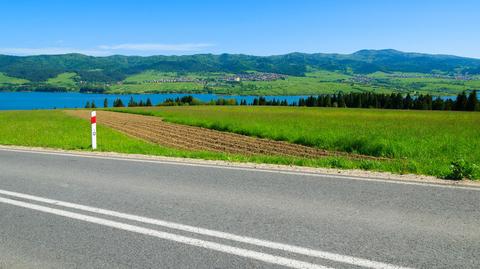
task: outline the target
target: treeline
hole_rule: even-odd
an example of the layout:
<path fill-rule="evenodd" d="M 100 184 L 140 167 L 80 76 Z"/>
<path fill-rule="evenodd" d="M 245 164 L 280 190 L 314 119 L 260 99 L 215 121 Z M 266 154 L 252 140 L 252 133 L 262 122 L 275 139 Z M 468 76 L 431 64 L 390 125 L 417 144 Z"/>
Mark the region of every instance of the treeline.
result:
<path fill-rule="evenodd" d="M 133 99 L 133 97 L 132 96 L 127 104 L 128 107 L 142 107 L 144 106 L 149 107 L 153 105 L 149 97 L 146 101 L 141 100 L 138 102 Z M 116 98 L 113 102 L 113 107 L 125 107 L 125 105 L 121 99 L 120 98 Z M 85 108 L 97 108 L 96 104 L 95 104 L 94 100 L 90 101 L 86 101 Z M 103 102 L 103 106 L 104 108 L 108 108 L 109 107 L 109 103 L 107 98 L 105 98 Z"/>
<path fill-rule="evenodd" d="M 169 106 L 188 105 L 238 105 L 238 101 L 235 99 L 227 99 L 221 98 L 207 102 L 204 102 L 191 96 L 185 96 L 181 97 L 178 97 L 174 99 L 170 98 L 167 99 L 163 102 L 157 105 L 160 106 Z M 244 101 L 243 99 L 242 102 Z"/>
<path fill-rule="evenodd" d="M 405 96 L 399 93 L 386 94 L 368 93 L 350 93 L 346 94 L 340 93 L 331 95 L 327 94 L 316 97 L 312 96 L 305 98 L 300 98 L 298 103 L 293 103 L 294 106 L 321 107 L 338 107 L 361 108 L 396 109 L 432 110 L 445 110 L 468 111 L 480 111 L 480 108 L 477 96 L 477 92 L 473 90 L 468 95 L 464 92 L 460 93 L 455 100 L 449 98 L 445 100 L 439 97 L 434 98 L 432 95 L 420 95 L 414 98 L 408 94 Z M 274 104 L 269 104 L 266 101 L 266 105 L 276 105 Z"/>
<path fill-rule="evenodd" d="M 398 109 L 425 110 L 444 110 L 467 111 L 480 111 L 480 104 L 478 100 L 476 91 L 471 91 L 468 95 L 464 92 L 460 93 L 455 100 L 450 99 L 435 98 L 430 95 L 420 95 L 413 98 L 409 93 L 405 96 L 399 93 L 385 94 L 370 93 L 326 94 L 304 98 L 299 98 L 298 102 L 289 103 L 287 100 L 275 99 L 268 100 L 264 97 L 255 98 L 250 103 L 245 99 L 238 100 L 221 98 L 207 102 L 199 100 L 190 95 L 176 98 L 169 98 L 156 106 L 206 105 L 240 105 L 263 106 L 292 106 L 315 107 L 333 107 L 356 108 Z M 149 98 L 145 101 L 140 100 L 138 103 L 132 96 L 126 106 L 130 107 L 147 106 L 154 106 Z M 113 103 L 113 107 L 125 107 L 125 103 L 118 97 Z M 85 108 L 95 108 L 95 104 L 93 101 L 86 104 Z M 108 101 L 105 97 L 104 103 L 104 107 L 108 107 Z"/>
<path fill-rule="evenodd" d="M 420 95 L 413 98 L 409 93 L 405 96 L 399 93 L 386 94 L 368 93 L 351 93 L 345 94 L 341 93 L 335 94 L 325 94 L 317 96 L 312 96 L 305 98 L 301 98 L 297 101 L 290 104 L 285 100 L 274 99 L 268 100 L 264 97 L 255 98 L 250 105 L 269 106 L 285 106 L 324 107 L 337 107 L 360 108 L 395 109 L 430 110 L 445 110 L 468 111 L 480 111 L 480 107 L 477 96 L 477 92 L 473 90 L 468 95 L 464 92 L 460 93 L 454 101 L 451 98 L 445 99 L 438 97 L 435 98 L 430 95 Z M 247 105 L 246 101 L 242 101 L 239 105 Z"/>
<path fill-rule="evenodd" d="M 43 83 L 31 83 L 27 84 L 23 84 L 19 85 L 7 84 L 0 85 L 0 92 L 6 91 L 5 92 L 13 91 L 24 92 L 22 91 L 29 92 L 65 92 L 72 91 L 72 89 L 60 86 Z"/>
<path fill-rule="evenodd" d="M 105 93 L 106 89 L 106 87 L 105 86 L 87 85 L 86 85 L 79 88 L 79 90 L 80 93 Z"/>

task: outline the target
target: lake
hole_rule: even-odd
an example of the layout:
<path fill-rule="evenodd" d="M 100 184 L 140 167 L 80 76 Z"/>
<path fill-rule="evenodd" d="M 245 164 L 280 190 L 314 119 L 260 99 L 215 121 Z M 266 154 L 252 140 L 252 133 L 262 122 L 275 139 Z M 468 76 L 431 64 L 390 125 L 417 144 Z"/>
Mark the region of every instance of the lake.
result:
<path fill-rule="evenodd" d="M 117 98 L 121 99 L 126 106 L 132 96 L 137 102 L 141 100 L 146 101 L 149 97 L 154 105 L 162 102 L 169 98 L 175 99 L 176 98 L 190 95 L 202 101 L 209 102 L 207 101 L 216 100 L 220 98 L 231 99 L 235 99 L 239 102 L 243 99 L 247 100 L 247 103 L 251 103 L 254 98 L 258 98 L 258 96 L 235 96 L 208 94 L 89 94 L 73 92 L 61 92 L 57 93 L 45 92 L 0 92 L 0 110 L 23 110 L 44 109 L 67 108 L 83 108 L 88 100 L 90 102 L 94 101 L 97 107 L 103 107 L 104 98 L 107 98 L 110 107 Z M 279 100 L 287 100 L 288 103 L 297 102 L 299 98 L 307 96 L 264 96 L 268 100 L 276 99 Z"/>
<path fill-rule="evenodd" d="M 103 107 L 104 98 L 107 98 L 110 108 L 117 97 L 121 99 L 126 106 L 132 96 L 136 102 L 142 100 L 145 102 L 149 97 L 154 105 L 161 103 L 167 99 L 174 99 L 180 97 L 191 95 L 195 98 L 205 102 L 221 98 L 228 99 L 235 99 L 239 102 L 244 99 L 250 104 L 254 98 L 258 98 L 258 96 L 245 96 L 227 95 L 205 94 L 171 94 L 167 93 L 161 94 L 92 94 L 73 92 L 0 92 L 0 110 L 23 110 L 69 108 L 83 108 L 88 100 L 90 102 L 94 101 L 97 107 Z M 298 102 L 299 98 L 307 98 L 308 96 L 265 96 L 266 100 L 276 99 L 281 101 L 286 100 L 290 104 L 294 102 Z M 448 96 L 443 96 L 442 99 L 456 99 L 456 97 Z"/>

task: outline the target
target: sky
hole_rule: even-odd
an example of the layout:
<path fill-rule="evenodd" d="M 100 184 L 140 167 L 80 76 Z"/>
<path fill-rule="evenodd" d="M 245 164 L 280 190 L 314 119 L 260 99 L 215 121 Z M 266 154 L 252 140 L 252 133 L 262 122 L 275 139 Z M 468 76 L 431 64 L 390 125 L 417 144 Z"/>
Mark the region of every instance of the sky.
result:
<path fill-rule="evenodd" d="M 251 0 L 195 1 L 179 0 L 175 1 L 121 0 L 70 1 L 36 0 L 0 0 L 0 54 L 21 55 L 58 54 L 74 52 L 97 56 L 104 56 L 116 54 L 131 55 L 178 55 L 204 53 L 239 53 L 257 55 L 275 55 L 295 52 L 318 53 L 351 53 L 361 49 L 395 49 L 403 51 L 455 55 L 480 58 L 480 1 L 474 0 L 311 0 Z"/>

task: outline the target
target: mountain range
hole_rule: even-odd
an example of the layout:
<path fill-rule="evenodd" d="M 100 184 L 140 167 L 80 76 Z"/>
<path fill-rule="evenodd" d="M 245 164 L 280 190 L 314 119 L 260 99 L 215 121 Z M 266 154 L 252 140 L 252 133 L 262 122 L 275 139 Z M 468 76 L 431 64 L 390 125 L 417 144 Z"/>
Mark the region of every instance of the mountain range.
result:
<path fill-rule="evenodd" d="M 202 54 L 178 56 L 151 56 L 145 57 L 116 55 L 105 57 L 97 57 L 78 54 L 20 56 L 0 55 L 0 72 L 8 76 L 28 80 L 32 82 L 41 82 L 65 72 L 75 72 L 81 80 L 88 82 L 110 82 L 121 81 L 130 75 L 135 74 L 148 70 L 183 73 L 196 72 L 215 72 L 238 73 L 252 71 L 276 73 L 294 76 L 304 76 L 308 70 L 324 70 L 352 74 L 367 74 L 379 71 L 388 73 L 393 72 L 435 73 L 446 74 L 480 74 L 480 59 L 469 58 L 447 55 L 437 55 L 418 53 L 410 53 L 389 49 L 383 50 L 361 50 L 351 54 L 301 53 L 292 53 L 283 55 L 267 56 L 256 56 L 240 54 Z"/>

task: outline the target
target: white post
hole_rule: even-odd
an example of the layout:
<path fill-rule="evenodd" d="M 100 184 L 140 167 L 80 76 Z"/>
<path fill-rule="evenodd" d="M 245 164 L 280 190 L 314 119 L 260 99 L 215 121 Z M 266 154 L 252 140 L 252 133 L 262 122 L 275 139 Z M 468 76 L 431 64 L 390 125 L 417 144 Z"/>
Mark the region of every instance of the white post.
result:
<path fill-rule="evenodd" d="M 96 111 L 92 111 L 91 114 L 91 134 L 92 144 L 92 148 L 94 151 L 97 147 L 96 130 Z"/>

